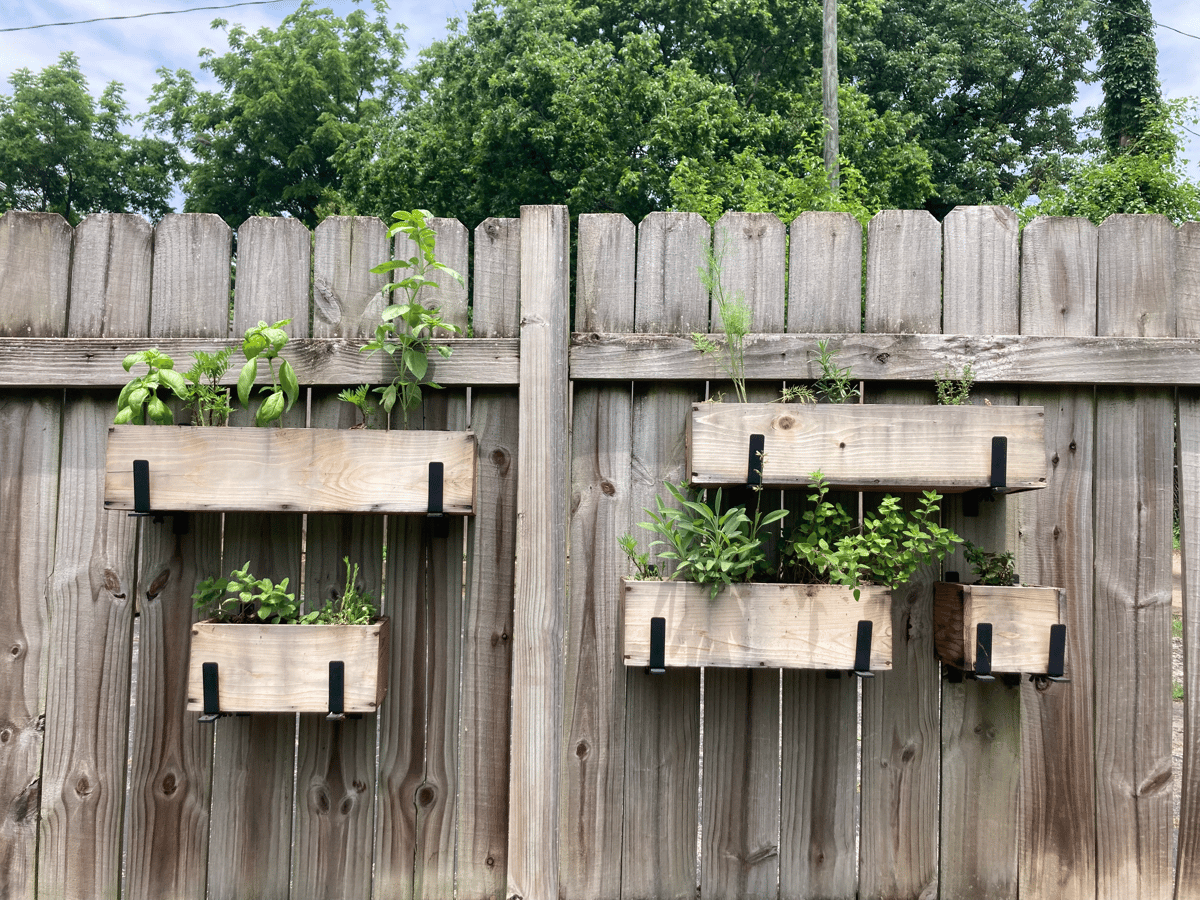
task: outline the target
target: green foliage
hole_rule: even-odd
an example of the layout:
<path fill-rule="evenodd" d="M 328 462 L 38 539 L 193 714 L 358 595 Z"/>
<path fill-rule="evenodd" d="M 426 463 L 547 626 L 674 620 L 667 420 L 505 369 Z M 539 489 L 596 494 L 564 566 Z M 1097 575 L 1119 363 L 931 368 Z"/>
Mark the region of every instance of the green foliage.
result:
<path fill-rule="evenodd" d="M 821 370 L 821 374 L 814 382 L 811 389 L 818 401 L 830 403 L 852 403 L 859 397 L 859 382 L 852 378 L 850 369 L 838 366 L 836 362 L 836 351 L 829 348 L 827 340 L 818 340 L 818 357 L 816 361 Z"/>
<path fill-rule="evenodd" d="M 229 367 L 232 349 L 224 348 L 215 354 L 199 351 L 193 351 L 194 364 L 183 376 L 186 382 L 185 404 L 191 412 L 191 423 L 200 426 L 218 426 L 226 424 L 232 411 L 229 391 L 220 384 Z"/>
<path fill-rule="evenodd" d="M 346 567 L 345 585 L 338 597 L 327 600 L 322 608 L 300 616 L 299 624 L 332 624 L 363 625 L 368 624 L 379 614 L 372 595 L 359 587 L 359 567 L 357 563 L 351 565 L 348 557 L 344 557 L 343 562 Z"/>
<path fill-rule="evenodd" d="M 0 95 L 0 212 L 8 208 L 58 212 L 73 226 L 91 212 L 140 212 L 157 219 L 170 210 L 169 197 L 183 162 L 174 144 L 154 138 L 135 138 L 121 132 L 130 122 L 121 84 L 110 82 L 97 100 L 90 94 L 75 53 L 62 52 L 57 63 L 36 74 L 21 68 L 11 75 L 12 95 Z"/>
<path fill-rule="evenodd" d="M 918 567 L 940 561 L 961 539 L 951 531 L 938 525 L 940 495 L 931 491 L 923 492 L 916 509 L 905 514 L 898 496 L 884 495 L 876 511 L 864 516 L 861 530 L 854 529 L 853 520 L 841 505 L 827 501 L 828 486 L 820 471 L 811 474 L 814 492 L 809 495 L 811 507 L 803 516 L 801 524 L 788 538 L 784 546 L 784 562 L 811 581 L 845 585 L 854 589 L 855 600 L 860 597 L 859 584 L 871 582 L 895 589 L 911 579 Z"/>
<path fill-rule="evenodd" d="M 378 405 L 370 395 L 370 384 L 362 384 L 355 388 L 343 389 L 338 395 L 338 399 L 351 404 L 358 409 L 362 419 L 354 428 L 382 428 L 386 421 Z"/>
<path fill-rule="evenodd" d="M 1014 554 L 1010 551 L 998 552 L 986 551 L 966 540 L 963 549 L 965 557 L 975 573 L 976 583 L 983 585 L 1010 586 L 1014 584 L 1016 578 Z"/>
<path fill-rule="evenodd" d="M 662 538 L 652 542 L 651 547 L 664 546 L 668 549 L 657 552 L 660 559 L 675 561 L 677 568 L 672 576 L 708 585 L 713 598 L 727 585 L 749 581 L 764 568 L 765 556 L 760 535 L 761 529 L 786 517 L 787 510 L 772 510 L 763 516 L 757 506 L 752 517 L 744 506 L 735 506 L 722 511 L 722 491 L 718 490 L 711 505 L 691 495 L 687 488 L 663 483 L 680 508 L 669 505 L 656 496 L 656 511 L 644 510 L 652 520 L 638 525 Z M 631 540 L 621 548 L 637 563 Z"/>
<path fill-rule="evenodd" d="M 726 292 L 721 275 L 721 253 L 710 247 L 705 247 L 705 263 L 699 269 L 700 279 L 705 289 L 710 293 L 713 306 L 717 309 L 724 335 L 723 345 L 725 352 L 721 354 L 721 347 L 710 336 L 697 333 L 692 334 L 693 345 L 703 354 L 719 355 L 726 374 L 733 381 L 738 402 L 747 402 L 744 362 L 744 340 L 751 328 L 751 311 L 741 292 Z"/>
<path fill-rule="evenodd" d="M 286 593 L 289 579 L 285 578 L 277 584 L 266 578 L 258 578 L 248 571 L 248 560 L 242 568 L 231 572 L 228 578 L 211 577 L 200 582 L 192 596 L 195 608 L 207 618 L 223 622 L 239 622 L 252 621 L 256 616 L 260 621 L 297 624 L 299 615 L 299 606 L 293 593 Z"/>
<path fill-rule="evenodd" d="M 314 6 L 312 0 L 302 0 L 275 31 L 263 28 L 253 34 L 218 18 L 212 27 L 225 29 L 230 51 L 220 56 L 203 49 L 200 68 L 210 73 L 220 87 L 214 91 L 200 90 L 191 71 L 161 69 L 151 97 L 150 125 L 189 149 L 196 159 L 187 172 L 185 212 L 216 212 L 235 228 L 252 214 L 290 215 L 312 229 L 322 213 L 349 211 L 340 191 L 342 174 L 333 157 L 360 140 L 369 121 L 386 116 L 400 92 L 404 74 L 397 64 L 406 51 L 401 28 L 389 28 L 384 0 L 373 0 L 374 21 L 358 8 L 342 19 Z"/>
<path fill-rule="evenodd" d="M 657 566 L 649 562 L 649 552 L 639 552 L 635 538 L 630 534 L 624 534 L 618 538 L 618 545 L 632 563 L 635 569 L 634 576 L 635 580 L 642 580 L 659 578 L 659 571 Z"/>
<path fill-rule="evenodd" d="M 1084 216 L 1099 226 L 1108 216 L 1124 213 L 1155 213 L 1165 215 L 1177 224 L 1200 218 L 1200 188 L 1188 179 L 1179 158 L 1182 131 L 1188 120 L 1195 122 L 1192 101 L 1164 101 L 1145 125 L 1140 137 L 1119 152 L 1107 151 L 1073 169 L 1064 186 L 1043 191 L 1036 203 L 1025 203 L 1029 186 L 1023 185 L 1006 201 L 1017 209 L 1023 225 L 1037 216 Z"/>
<path fill-rule="evenodd" d="M 255 424 L 259 427 L 280 419 L 295 404 L 299 394 L 299 385 L 291 364 L 277 356 L 289 339 L 282 327 L 292 320 L 286 319 L 270 325 L 262 321 L 246 331 L 243 341 L 243 353 L 247 361 L 242 368 L 237 381 L 238 398 L 244 407 L 249 408 L 251 392 L 258 374 L 259 360 L 266 360 L 270 371 L 271 385 L 262 387 L 262 392 L 267 394 L 256 413 Z M 275 365 L 277 358 L 279 362 L 278 372 Z"/>
<path fill-rule="evenodd" d="M 184 377 L 174 370 L 174 361 L 170 356 L 153 348 L 127 355 L 121 364 L 128 374 L 135 365 L 144 364 L 149 368 L 146 374 L 134 377 L 123 388 L 118 398 L 118 410 L 113 424 L 127 424 L 142 425 L 149 421 L 158 424 L 172 424 L 174 414 L 158 392 L 159 387 L 165 387 L 178 398 L 186 399 L 188 395 L 188 384 Z"/>
<path fill-rule="evenodd" d="M 1104 0 L 1095 4 L 1092 32 L 1100 51 L 1098 74 L 1103 86 L 1104 98 L 1100 108 L 1101 135 L 1108 152 L 1116 154 L 1137 143 L 1157 114 L 1161 95 L 1157 69 L 1157 49 L 1154 38 L 1155 23 L 1148 0 Z"/>
<path fill-rule="evenodd" d="M 971 390 L 975 381 L 975 374 L 972 365 L 968 362 L 959 373 L 950 369 L 938 373 L 935 377 L 935 386 L 938 405 L 964 405 L 969 402 Z"/>
<path fill-rule="evenodd" d="M 421 403 L 421 386 L 441 387 L 427 379 L 429 350 L 434 349 L 443 357 L 451 356 L 450 347 L 433 343 L 434 329 L 453 334 L 462 332 L 460 327 L 441 320 L 439 308 L 423 306 L 417 299 L 423 288 L 439 286 L 428 276 L 439 271 L 462 283 L 463 276 L 436 260 L 436 232 L 426 223 L 433 215 L 425 209 L 411 210 L 398 210 L 391 215 L 395 221 L 388 230 L 389 238 L 401 232 L 416 249 L 412 256 L 396 258 L 371 268 L 372 273 L 407 271 L 405 278 L 384 286 L 384 292 L 399 291 L 404 292 L 404 302 L 390 304 L 381 314 L 383 321 L 376 327 L 374 339 L 360 349 L 373 355 L 381 350 L 390 356 L 397 373 L 390 384 L 377 390 L 381 395 L 381 406 L 389 414 L 399 400 L 406 423 L 409 411 Z M 403 252 L 398 241 L 396 250 Z"/>

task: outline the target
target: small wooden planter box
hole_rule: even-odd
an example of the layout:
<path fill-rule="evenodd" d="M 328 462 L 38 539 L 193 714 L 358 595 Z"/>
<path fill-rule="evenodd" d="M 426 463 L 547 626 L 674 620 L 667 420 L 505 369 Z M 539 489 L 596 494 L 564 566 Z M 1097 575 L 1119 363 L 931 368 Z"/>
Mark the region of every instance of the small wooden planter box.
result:
<path fill-rule="evenodd" d="M 936 406 L 749 403 L 694 403 L 688 431 L 688 483 L 698 487 L 746 484 L 751 457 L 751 435 L 763 436 L 762 484 L 786 489 L 810 484 L 809 474 L 819 469 L 833 489 L 868 491 L 911 491 L 933 489 L 948 494 L 992 486 L 992 438 L 1003 437 L 1007 440 L 1006 492 L 1045 488 L 1044 410 L 1040 407 Z"/>
<path fill-rule="evenodd" d="M 934 636 L 937 655 L 945 663 L 968 672 L 975 671 L 978 629 L 980 623 L 991 624 L 991 673 L 1043 674 L 1050 671 L 1051 627 L 1065 623 L 1066 607 L 1065 590 L 1057 587 L 1023 586 L 992 586 L 937 582 L 934 586 Z"/>
<path fill-rule="evenodd" d="M 891 590 L 872 586 L 863 586 L 859 602 L 848 588 L 827 585 L 745 584 L 724 588 L 713 601 L 707 586 L 687 582 L 622 580 L 622 655 L 626 666 L 647 666 L 650 662 L 652 617 L 665 618 L 665 667 L 767 667 L 854 670 L 858 623 L 868 619 L 872 624 L 870 663 L 871 670 L 892 669 Z"/>
<path fill-rule="evenodd" d="M 133 461 L 148 461 L 150 508 L 157 511 L 260 511 L 370 513 L 423 513 L 429 510 L 431 461 L 442 463 L 442 512 L 454 515 L 472 515 L 475 477 L 475 440 L 472 432 L 348 430 L 165 426 L 110 426 L 106 464 L 105 509 L 135 509 Z"/>
<path fill-rule="evenodd" d="M 386 692 L 389 662 L 390 620 L 383 616 L 368 625 L 300 625 L 215 623 L 208 620 L 193 624 L 189 658 L 187 710 L 204 711 L 202 664 L 217 663 L 219 684 L 219 704 L 221 713 L 302 712 L 329 712 L 329 662 L 340 661 L 344 664 L 344 713 L 369 713 L 377 710 Z"/>

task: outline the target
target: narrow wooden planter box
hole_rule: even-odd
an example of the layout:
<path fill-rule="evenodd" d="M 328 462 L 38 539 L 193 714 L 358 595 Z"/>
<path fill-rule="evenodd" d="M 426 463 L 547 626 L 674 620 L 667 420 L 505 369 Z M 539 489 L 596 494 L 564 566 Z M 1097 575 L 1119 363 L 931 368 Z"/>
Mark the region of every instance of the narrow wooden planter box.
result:
<path fill-rule="evenodd" d="M 1034 586 L 992 586 L 937 582 L 934 586 L 934 636 L 936 653 L 943 662 L 965 671 L 975 671 L 978 624 L 991 624 L 991 672 L 1042 674 L 1049 672 L 1051 627 L 1066 622 L 1066 592 L 1063 588 Z"/>
<path fill-rule="evenodd" d="M 454 515 L 472 515 L 475 477 L 475 439 L 472 432 L 404 431 L 161 426 L 110 426 L 106 461 L 105 508 L 134 510 L 133 460 L 148 461 L 150 505 L 156 511 L 258 511 L 374 513 L 425 513 L 429 508 L 431 462 L 442 462 L 442 512 Z"/>
<path fill-rule="evenodd" d="M 665 618 L 665 667 L 767 667 L 854 670 L 858 624 L 862 619 L 872 621 L 870 670 L 892 669 L 891 590 L 865 585 L 857 602 L 849 588 L 828 585 L 748 584 L 727 587 L 711 600 L 708 587 L 688 582 L 622 580 L 622 655 L 626 666 L 649 666 L 652 617 Z"/>
<path fill-rule="evenodd" d="M 937 490 L 946 494 L 991 487 L 993 437 L 1005 437 L 1007 442 L 1006 492 L 1045 488 L 1044 410 L 1040 407 L 869 405 L 700 402 L 693 405 L 688 432 L 688 482 L 699 487 L 746 484 L 751 458 L 751 435 L 763 435 L 762 481 L 765 486 L 785 488 L 809 485 L 811 473 L 820 469 L 831 487 L 844 490 L 891 491 Z"/>
<path fill-rule="evenodd" d="M 369 625 L 300 625 L 216 623 L 208 620 L 193 624 L 189 657 L 187 707 L 190 712 L 204 710 L 202 664 L 216 662 L 218 669 L 220 711 L 225 712 L 329 712 L 329 661 L 341 661 L 344 665 L 344 713 L 369 713 L 377 710 L 386 692 L 389 665 L 390 619 L 381 616 Z"/>

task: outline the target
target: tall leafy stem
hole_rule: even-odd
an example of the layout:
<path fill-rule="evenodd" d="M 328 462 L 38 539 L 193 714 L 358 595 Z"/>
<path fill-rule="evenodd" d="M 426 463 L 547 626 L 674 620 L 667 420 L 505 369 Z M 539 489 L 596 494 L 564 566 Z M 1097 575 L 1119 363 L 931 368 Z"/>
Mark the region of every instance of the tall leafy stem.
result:
<path fill-rule="evenodd" d="M 695 332 L 691 335 L 695 348 L 703 354 L 719 355 L 726 374 L 733 382 L 738 402 L 747 402 L 745 371 L 745 338 L 749 334 L 752 322 L 751 310 L 741 291 L 730 292 L 726 290 L 722 277 L 721 259 L 723 252 L 710 247 L 705 247 L 705 261 L 698 271 L 701 282 L 709 293 L 722 325 L 725 353 L 721 354 L 721 346 L 708 335 Z"/>

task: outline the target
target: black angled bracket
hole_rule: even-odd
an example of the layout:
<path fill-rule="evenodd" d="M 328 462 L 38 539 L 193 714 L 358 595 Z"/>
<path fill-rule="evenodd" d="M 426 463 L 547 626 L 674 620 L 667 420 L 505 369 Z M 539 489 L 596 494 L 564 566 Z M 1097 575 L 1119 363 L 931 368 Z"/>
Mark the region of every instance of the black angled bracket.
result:
<path fill-rule="evenodd" d="M 979 515 L 980 503 L 983 500 L 993 501 L 997 495 L 1007 493 L 1007 438 L 1003 436 L 993 436 L 991 447 L 991 465 L 989 481 L 989 487 L 968 491 L 963 494 L 963 516 L 974 517 Z"/>
<path fill-rule="evenodd" d="M 1066 624 L 1057 624 L 1050 627 L 1049 656 L 1047 671 L 1047 677 L 1051 682 L 1069 683 L 1070 679 L 1065 676 Z"/>
<path fill-rule="evenodd" d="M 326 718 L 332 721 L 341 721 L 346 718 L 344 710 L 344 687 L 345 681 L 344 662 L 339 660 L 329 661 L 329 712 Z"/>
<path fill-rule="evenodd" d="M 133 498 L 134 511 L 128 514 L 131 517 L 155 516 L 153 520 L 156 524 L 163 522 L 164 512 L 152 510 L 150 496 L 149 464 L 148 460 L 132 460 L 132 467 L 134 500 Z M 187 512 L 173 512 L 173 530 L 175 535 L 183 535 L 189 533 L 190 519 Z"/>
<path fill-rule="evenodd" d="M 444 463 L 439 461 L 431 461 L 428 466 L 428 488 L 427 521 L 433 535 L 439 537 L 449 536 L 449 523 L 444 514 Z"/>
<path fill-rule="evenodd" d="M 216 662 L 204 662 L 201 667 L 202 675 L 203 703 L 203 713 L 197 720 L 202 723 L 210 723 L 214 722 L 223 715 L 220 710 L 219 697 L 219 668 Z"/>
<path fill-rule="evenodd" d="M 993 681 L 992 668 L 992 623 L 978 623 L 976 631 L 976 643 L 974 669 L 974 676 L 981 681 Z"/>
<path fill-rule="evenodd" d="M 874 673 L 869 671 L 870 665 L 873 623 L 869 620 L 859 620 L 857 627 L 854 668 L 854 674 L 861 678 L 874 677 Z"/>
<path fill-rule="evenodd" d="M 665 663 L 665 617 L 652 617 L 650 624 L 650 643 L 649 664 L 646 671 L 651 674 L 664 674 L 666 670 Z"/>
<path fill-rule="evenodd" d="M 765 436 L 761 434 L 750 434 L 749 441 L 748 466 L 746 484 L 751 487 L 761 486 L 762 480 L 763 461 L 765 449 Z"/>

